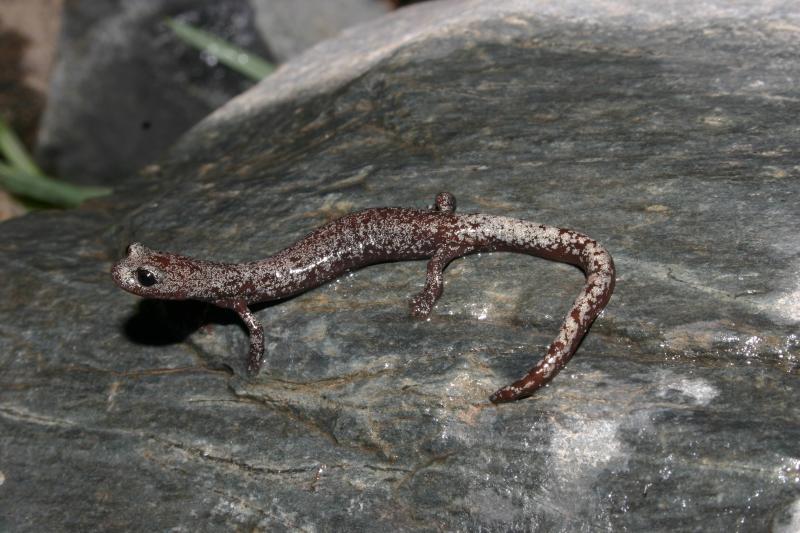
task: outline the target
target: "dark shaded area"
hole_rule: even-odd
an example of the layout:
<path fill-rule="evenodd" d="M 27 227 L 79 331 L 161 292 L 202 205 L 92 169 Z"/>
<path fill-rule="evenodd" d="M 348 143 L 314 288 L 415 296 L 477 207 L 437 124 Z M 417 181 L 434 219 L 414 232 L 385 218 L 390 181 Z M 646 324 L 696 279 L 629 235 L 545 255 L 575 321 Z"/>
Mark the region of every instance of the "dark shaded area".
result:
<path fill-rule="evenodd" d="M 39 119 L 43 110 L 45 101 L 43 95 L 25 84 L 25 73 L 22 67 L 22 57 L 29 43 L 27 38 L 7 27 L 0 20 L 0 114 L 20 137 L 27 147 L 33 148 Z"/>
<path fill-rule="evenodd" d="M 252 22 L 253 13 L 247 0 L 219 1 L 160 0 L 142 3 L 78 1 L 65 3 L 58 59 L 52 83 L 50 100 L 39 137 L 38 156 L 45 170 L 79 183 L 121 183 L 144 166 L 155 161 L 177 137 L 214 109 L 252 85 L 252 81 L 215 62 L 212 57 L 184 43 L 161 21 L 168 16 L 193 24 L 255 54 L 269 59 L 270 55 Z"/>
<path fill-rule="evenodd" d="M 203 302 L 190 300 L 184 301 L 142 299 L 135 308 L 135 312 L 125 320 L 123 327 L 125 335 L 131 342 L 145 346 L 170 346 L 186 341 L 188 337 L 201 329 L 207 334 L 212 334 L 215 327 L 235 325 L 247 339 L 247 329 L 234 311 Z M 213 369 L 221 369 L 231 374 L 235 373 L 232 365 L 237 368 L 245 366 L 247 353 L 246 349 L 240 353 L 234 352 L 226 355 L 229 362 L 221 361 L 214 357 L 205 359 L 206 366 Z M 258 312 L 280 302 L 253 304 L 250 307 L 253 312 Z"/>
<path fill-rule="evenodd" d="M 429 0 L 389 0 L 394 7 L 398 8 L 414 4 L 424 2 Z"/>
<path fill-rule="evenodd" d="M 168 6 L 162 17 L 170 17 L 210 33 L 269 62 L 277 61 L 264 41 L 257 34 L 252 22 L 253 14 L 244 2 L 209 2 L 204 4 L 191 1 Z M 159 63 L 166 62 L 183 66 L 184 74 L 189 85 L 203 87 L 218 85 L 242 91 L 256 83 L 229 68 L 220 65 L 206 53 L 200 51 L 182 41 L 163 25 L 159 29 L 160 37 L 159 54 L 166 57 L 157 58 Z"/>
<path fill-rule="evenodd" d="M 232 313 L 215 313 L 216 307 L 200 302 L 188 301 L 142 300 L 137 307 L 136 313 L 127 320 L 124 327 L 126 336 L 135 343 L 157 346 L 173 344 L 183 341 L 199 328 L 212 323 L 231 323 L 236 316 Z"/>
<path fill-rule="evenodd" d="M 203 302 L 191 300 L 182 301 L 142 299 L 137 306 L 136 311 L 125 323 L 124 329 L 127 337 L 135 343 L 157 346 L 179 343 L 200 328 L 215 325 L 223 325 L 238 324 L 246 334 L 246 329 L 234 311 Z M 283 300 L 276 302 L 267 302 L 249 305 L 252 311 L 257 312 L 287 300 Z"/>

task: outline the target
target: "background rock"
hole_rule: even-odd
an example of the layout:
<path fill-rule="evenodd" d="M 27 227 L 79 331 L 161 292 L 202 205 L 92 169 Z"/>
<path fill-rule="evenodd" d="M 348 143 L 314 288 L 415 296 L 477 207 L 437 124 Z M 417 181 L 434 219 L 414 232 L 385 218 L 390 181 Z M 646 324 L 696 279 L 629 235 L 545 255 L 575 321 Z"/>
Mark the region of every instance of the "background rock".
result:
<path fill-rule="evenodd" d="M 236 0 L 223 2 L 183 0 L 138 0 L 130 1 L 105 0 L 67 2 L 58 60 L 39 139 L 39 158 L 48 170 L 71 181 L 86 183 L 116 183 L 124 180 L 145 165 L 154 162 L 177 137 L 214 109 L 252 85 L 252 81 L 216 63 L 213 58 L 183 43 L 160 21 L 165 17 L 172 17 L 205 30 L 270 61 L 282 62 L 322 39 L 335 35 L 345 27 L 385 13 L 391 8 L 390 4 L 371 0 L 281 2 L 273 0 Z"/>
<path fill-rule="evenodd" d="M 29 147 L 34 145 L 37 127 L 44 104 L 44 98 L 55 53 L 55 37 L 58 33 L 60 19 L 57 15 L 61 8 L 60 0 L 6 0 L 0 13 L 0 114 Z"/>
<path fill-rule="evenodd" d="M 256 54 L 269 57 L 251 21 L 253 16 L 247 0 L 223 2 L 176 0 L 142 0 L 128 1 L 66 2 L 58 58 L 39 137 L 39 159 L 47 170 L 71 181 L 83 183 L 117 183 L 160 156 L 175 139 L 209 112 L 253 84 L 225 67 L 200 61 L 201 53 L 180 41 L 161 20 L 168 15 L 196 25 Z"/>
<path fill-rule="evenodd" d="M 327 0 L 252 0 L 252 5 L 255 12 L 255 23 L 261 34 L 275 58 L 282 62 L 304 51 L 320 41 L 333 37 L 346 28 L 373 19 L 386 13 L 393 7 L 388 0 L 338 0 L 334 2 Z"/>
<path fill-rule="evenodd" d="M 407 8 L 317 47 L 213 114 L 181 140 L 162 164 L 117 194 L 78 211 L 30 216 L 0 225 L 0 329 L 0 529 L 174 529 L 475 530 L 791 531 L 800 519 L 800 431 L 798 406 L 798 174 L 798 28 L 790 3 L 565 3 L 511 1 L 437 2 Z M 424 261 L 373 266 L 295 298 L 261 308 L 270 355 L 262 376 L 249 380 L 243 373 L 247 337 L 233 316 L 192 303 L 144 302 L 113 287 L 107 271 L 129 241 L 218 260 L 251 260 L 274 252 L 327 220 L 359 208 L 384 205 L 426 206 L 441 189 L 456 194 L 460 211 L 479 211 L 536 220 L 586 231 L 612 250 L 619 272 L 616 294 L 568 367 L 551 385 L 527 400 L 497 407 L 485 400 L 494 389 L 516 378 L 540 357 L 582 282 L 578 270 L 510 253 L 458 259 L 446 270 L 446 292 L 429 322 L 416 322 L 407 315 L 407 299 L 424 284 Z"/>

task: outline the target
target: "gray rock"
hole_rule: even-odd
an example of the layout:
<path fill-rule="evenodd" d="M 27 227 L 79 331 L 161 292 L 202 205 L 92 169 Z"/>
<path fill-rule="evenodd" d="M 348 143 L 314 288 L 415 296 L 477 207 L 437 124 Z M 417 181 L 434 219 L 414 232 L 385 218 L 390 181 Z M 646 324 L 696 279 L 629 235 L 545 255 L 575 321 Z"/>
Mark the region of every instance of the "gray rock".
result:
<path fill-rule="evenodd" d="M 281 61 L 285 61 L 321 41 L 334 37 L 343 30 L 353 25 L 371 20 L 388 12 L 392 7 L 390 1 L 380 0 L 338 0 L 334 2 L 327 0 L 251 0 L 256 17 L 255 22 L 263 38 L 276 58 Z"/>
<path fill-rule="evenodd" d="M 790 2 L 563 3 L 510 1 L 434 2 L 407 8 L 311 50 L 204 121 L 180 141 L 159 168 L 114 196 L 73 212 L 34 215 L 0 224 L 0 529 L 208 530 L 257 528 L 271 530 L 793 531 L 800 520 L 799 291 L 800 180 L 797 16 Z M 192 303 L 144 302 L 113 287 L 107 272 L 128 241 L 218 260 L 251 260 L 270 254 L 333 217 L 364 207 L 384 205 L 425 206 L 440 189 L 455 193 L 461 210 L 501 214 L 580 229 L 606 244 L 620 271 L 616 293 L 567 368 L 534 398 L 495 408 L 485 398 L 538 361 L 582 281 L 579 271 L 564 265 L 506 253 L 463 258 L 448 267 L 445 294 L 427 323 L 410 319 L 405 302 L 424 282 L 424 261 L 372 266 L 295 298 L 261 307 L 270 353 L 263 375 L 251 380 L 243 374 L 247 337 L 233 316 Z"/>

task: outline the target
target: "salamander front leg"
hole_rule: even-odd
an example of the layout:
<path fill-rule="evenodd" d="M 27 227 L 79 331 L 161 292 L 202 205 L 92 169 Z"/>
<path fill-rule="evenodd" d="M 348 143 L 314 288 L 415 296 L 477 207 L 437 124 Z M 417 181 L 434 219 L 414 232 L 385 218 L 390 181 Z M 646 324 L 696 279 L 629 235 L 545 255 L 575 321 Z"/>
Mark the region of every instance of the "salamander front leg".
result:
<path fill-rule="evenodd" d="M 447 192 L 441 192 L 436 196 L 433 209 L 440 212 L 447 213 L 453 213 L 456 208 L 456 199 L 451 193 Z"/>
<path fill-rule="evenodd" d="M 433 307 L 443 292 L 443 271 L 449 262 L 463 254 L 458 247 L 443 247 L 438 249 L 428 263 L 427 268 L 426 284 L 422 291 L 412 298 L 410 304 L 411 314 L 417 318 L 427 318 L 432 311 Z"/>
<path fill-rule="evenodd" d="M 247 370 L 250 375 L 256 375 L 259 373 L 264 353 L 264 339 L 263 328 L 259 321 L 255 318 L 244 300 L 237 300 L 230 302 L 223 302 L 216 304 L 218 305 L 232 309 L 238 314 L 248 329 L 250 342 L 249 348 Z"/>

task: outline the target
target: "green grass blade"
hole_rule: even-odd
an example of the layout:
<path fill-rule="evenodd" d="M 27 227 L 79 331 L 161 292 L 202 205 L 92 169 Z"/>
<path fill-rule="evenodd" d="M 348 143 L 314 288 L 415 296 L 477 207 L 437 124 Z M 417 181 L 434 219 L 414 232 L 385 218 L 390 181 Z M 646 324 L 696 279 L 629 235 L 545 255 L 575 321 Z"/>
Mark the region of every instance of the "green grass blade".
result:
<path fill-rule="evenodd" d="M 37 175 L 41 175 L 42 172 L 30 156 L 20 140 L 4 119 L 0 116 L 0 153 L 11 165 L 27 174 Z"/>
<path fill-rule="evenodd" d="M 104 187 L 95 187 L 79 186 L 55 180 L 41 175 L 28 173 L 18 168 L 0 162 L 0 186 L 13 194 L 61 207 L 76 207 L 88 199 L 110 194 L 111 189 Z"/>
<path fill-rule="evenodd" d="M 275 67 L 270 63 L 209 33 L 182 22 L 169 18 L 164 21 L 176 34 L 182 40 L 188 44 L 213 55 L 223 64 L 236 71 L 257 81 L 262 79 L 273 71 Z"/>

